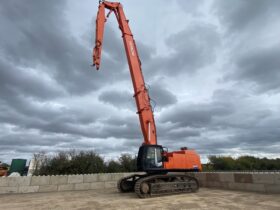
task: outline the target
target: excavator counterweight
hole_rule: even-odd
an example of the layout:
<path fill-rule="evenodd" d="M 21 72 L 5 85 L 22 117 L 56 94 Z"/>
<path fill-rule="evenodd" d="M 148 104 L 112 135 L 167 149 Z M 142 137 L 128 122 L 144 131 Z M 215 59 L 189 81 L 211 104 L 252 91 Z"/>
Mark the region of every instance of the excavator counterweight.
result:
<path fill-rule="evenodd" d="M 133 191 L 141 198 L 145 198 L 158 195 L 179 193 L 188 192 L 193 192 L 197 191 L 199 187 L 198 182 L 194 177 L 184 174 L 180 174 L 175 172 L 191 172 L 202 171 L 199 155 L 193 150 L 188 149 L 184 147 L 177 151 L 169 152 L 160 145 L 157 144 L 157 134 L 155 121 L 148 91 L 145 85 L 144 79 L 141 67 L 141 62 L 138 54 L 137 47 L 121 4 L 117 2 L 100 1 L 96 21 L 96 29 L 95 46 L 93 50 L 93 64 L 97 70 L 100 68 L 101 60 L 101 55 L 103 43 L 104 29 L 106 18 L 113 12 L 115 15 L 121 31 L 131 77 L 134 91 L 134 96 L 142 132 L 144 140 L 139 149 L 137 160 L 137 167 L 138 171 L 146 172 L 146 174 L 136 174 L 119 180 L 118 185 L 119 192 L 129 192 Z M 105 13 L 106 9 L 110 11 L 106 17 Z"/>

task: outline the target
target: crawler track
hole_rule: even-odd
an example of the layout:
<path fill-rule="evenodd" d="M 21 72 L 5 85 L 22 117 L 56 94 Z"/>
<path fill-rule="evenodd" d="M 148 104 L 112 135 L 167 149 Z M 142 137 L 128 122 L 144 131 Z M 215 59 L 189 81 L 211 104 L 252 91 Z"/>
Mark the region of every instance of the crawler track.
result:
<path fill-rule="evenodd" d="M 144 198 L 155 197 L 165 195 L 169 195 L 183 193 L 196 192 L 199 188 L 199 184 L 197 179 L 191 176 L 187 175 L 177 174 L 155 175 L 149 175 L 134 175 L 127 177 L 125 177 L 118 182 L 118 188 L 120 192 L 135 192 L 139 198 Z"/>

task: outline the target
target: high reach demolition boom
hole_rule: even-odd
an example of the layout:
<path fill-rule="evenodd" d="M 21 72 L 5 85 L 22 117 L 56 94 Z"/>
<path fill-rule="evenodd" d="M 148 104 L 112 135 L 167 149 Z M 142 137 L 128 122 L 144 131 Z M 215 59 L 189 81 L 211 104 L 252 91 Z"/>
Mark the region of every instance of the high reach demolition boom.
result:
<path fill-rule="evenodd" d="M 93 53 L 93 64 L 98 71 L 101 61 L 101 56 L 103 41 L 104 27 L 106 20 L 113 11 L 116 17 L 121 31 L 126 54 L 134 89 L 134 95 L 137 107 L 137 113 L 139 114 L 139 118 L 144 139 L 144 145 L 157 145 L 157 140 L 156 127 L 153 114 L 152 108 L 150 103 L 150 99 L 147 88 L 146 88 L 141 68 L 141 64 L 134 39 L 128 23 L 129 22 L 126 18 L 121 4 L 116 2 L 100 1 L 99 7 L 96 20 L 96 34 L 95 45 Z M 107 16 L 105 16 L 105 9 L 109 10 Z"/>
<path fill-rule="evenodd" d="M 140 146 L 137 158 L 137 171 L 147 172 L 144 174 L 134 174 L 123 178 L 118 181 L 118 188 L 120 192 L 130 192 L 134 191 L 139 198 L 145 198 L 170 194 L 192 192 L 196 192 L 199 188 L 198 180 L 192 176 L 176 172 L 196 172 L 201 170 L 200 156 L 194 150 L 183 147 L 178 151 L 174 151 L 170 152 L 161 145 L 157 144 L 156 128 L 153 113 L 147 88 L 146 88 L 141 68 L 141 64 L 134 39 L 125 16 L 122 5 L 116 2 L 100 1 L 96 22 L 96 37 L 93 58 L 93 64 L 98 70 L 100 66 L 101 53 L 103 41 L 104 27 L 106 21 L 105 10 L 109 10 L 107 17 L 113 12 L 117 19 L 121 31 L 134 89 L 134 93 L 142 131 L 144 138 L 143 145 Z"/>

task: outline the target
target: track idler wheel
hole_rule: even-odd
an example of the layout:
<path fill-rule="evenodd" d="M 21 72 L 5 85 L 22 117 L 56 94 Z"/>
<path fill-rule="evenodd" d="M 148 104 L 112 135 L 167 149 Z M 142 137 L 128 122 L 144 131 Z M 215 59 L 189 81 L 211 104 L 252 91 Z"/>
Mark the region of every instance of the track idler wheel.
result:
<path fill-rule="evenodd" d="M 136 182 L 134 189 L 135 192 L 139 198 L 147 198 L 151 197 L 151 188 L 150 184 L 144 181 L 143 182 L 140 178 L 140 180 Z"/>
<path fill-rule="evenodd" d="M 140 191 L 144 194 L 149 194 L 150 192 L 150 185 L 149 187 L 148 183 L 145 182 L 141 184 L 140 187 Z"/>
<path fill-rule="evenodd" d="M 118 187 L 117 185 L 119 192 L 125 193 L 129 192 L 133 192 L 134 190 L 134 182 L 129 180 L 126 179 L 128 178 L 122 178 L 124 179 L 120 179 L 118 182 Z"/>

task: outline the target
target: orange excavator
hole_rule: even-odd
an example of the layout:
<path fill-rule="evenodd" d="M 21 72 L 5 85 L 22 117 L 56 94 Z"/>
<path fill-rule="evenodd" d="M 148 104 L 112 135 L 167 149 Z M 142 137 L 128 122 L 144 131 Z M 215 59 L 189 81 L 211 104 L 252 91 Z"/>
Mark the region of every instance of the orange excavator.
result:
<path fill-rule="evenodd" d="M 122 178 L 118 183 L 118 188 L 120 192 L 135 192 L 141 198 L 145 198 L 159 195 L 180 193 L 197 191 L 199 187 L 198 180 L 184 172 L 196 172 L 202 169 L 199 155 L 193 150 L 183 147 L 177 151 L 170 152 L 164 147 L 157 144 L 157 138 L 156 127 L 149 95 L 144 80 L 143 74 L 141 68 L 141 62 L 137 51 L 137 47 L 121 4 L 117 2 L 99 1 L 99 7 L 96 20 L 96 31 L 95 46 L 93 52 L 93 64 L 98 71 L 100 65 L 104 31 L 104 27 L 106 20 L 113 11 L 115 15 L 121 31 L 126 54 L 134 90 L 134 96 L 136 103 L 142 132 L 144 139 L 143 144 L 140 146 L 137 159 L 137 170 L 146 173 L 136 174 Z M 110 11 L 105 15 L 106 9 Z"/>

